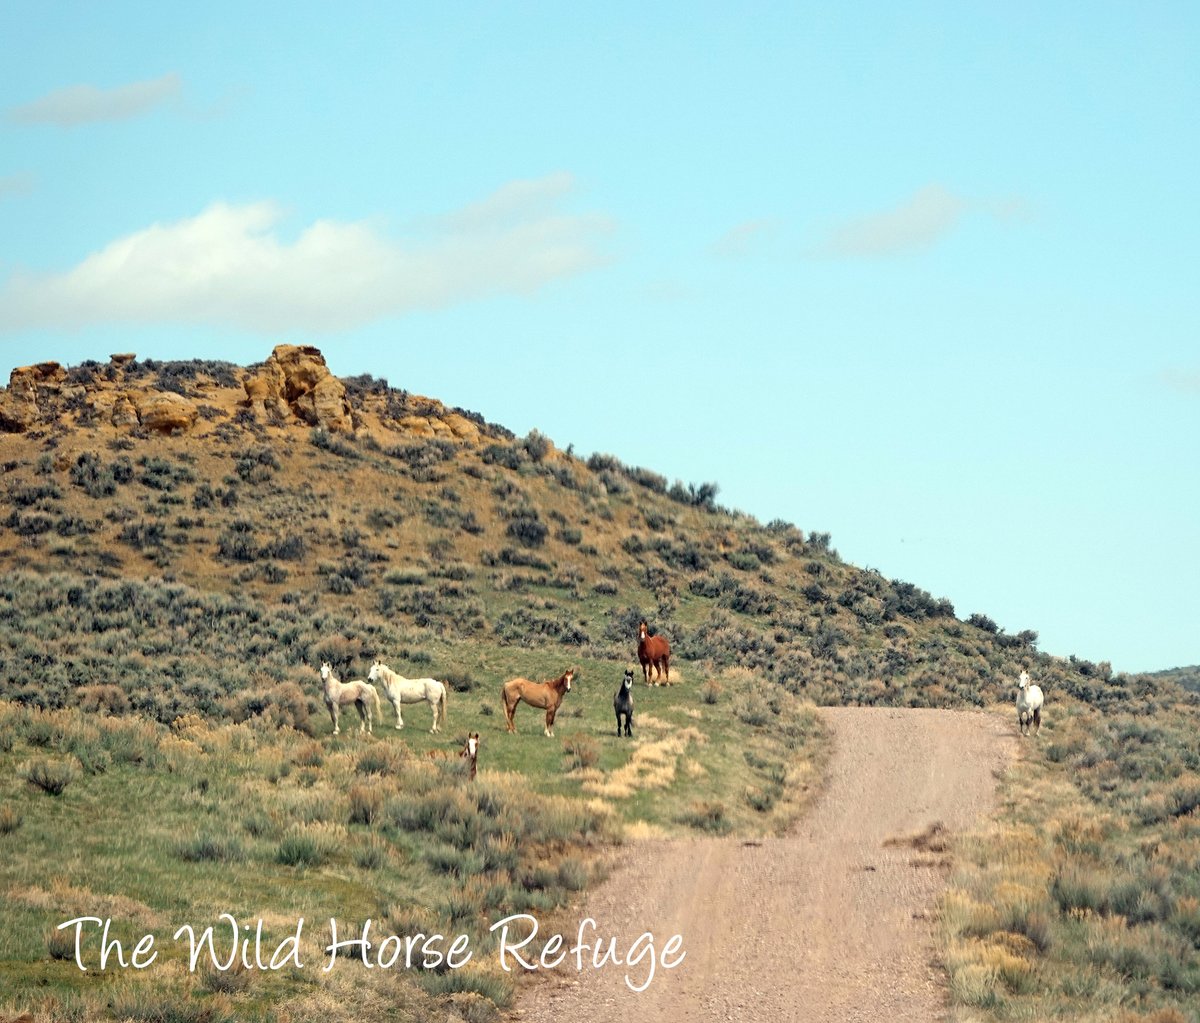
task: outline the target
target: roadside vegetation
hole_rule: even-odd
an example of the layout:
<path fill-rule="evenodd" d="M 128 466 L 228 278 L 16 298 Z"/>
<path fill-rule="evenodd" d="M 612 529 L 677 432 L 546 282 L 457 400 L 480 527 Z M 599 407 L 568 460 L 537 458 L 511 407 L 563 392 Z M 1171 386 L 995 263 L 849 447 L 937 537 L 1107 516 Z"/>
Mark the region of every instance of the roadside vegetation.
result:
<path fill-rule="evenodd" d="M 1063 698 L 1047 714 L 1041 738 L 1022 743 L 1022 757 L 1002 782 L 1002 806 L 993 823 L 961 844 L 950 888 L 942 903 L 943 948 L 953 994 L 962 1020 L 1118 1020 L 1124 1023 L 1195 1023 L 1200 1002 L 1200 792 L 1200 713 L 1193 699 L 1175 700 L 1170 694 L 1143 689 L 1108 700 L 1103 708 Z"/>

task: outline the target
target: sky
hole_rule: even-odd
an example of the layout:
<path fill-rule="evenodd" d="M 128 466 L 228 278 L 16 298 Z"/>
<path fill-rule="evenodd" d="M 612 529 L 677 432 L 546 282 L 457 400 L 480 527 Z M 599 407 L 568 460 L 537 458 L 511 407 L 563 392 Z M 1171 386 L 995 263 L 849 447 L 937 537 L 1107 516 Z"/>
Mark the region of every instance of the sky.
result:
<path fill-rule="evenodd" d="M 1007 631 L 1037 630 L 1040 650 L 1139 671 L 1200 663 L 1200 132 L 1200 7 L 1191 3 L 671 3 L 20 4 L 0 3 L 0 368 L 53 358 L 67 365 L 130 350 L 142 357 L 262 361 L 276 343 L 315 343 L 338 375 L 369 373 L 525 433 L 535 428 L 580 454 L 603 451 L 686 482 L 718 482 L 720 504 L 827 533 L 844 559 L 951 599 L 959 616 L 985 613 Z"/>

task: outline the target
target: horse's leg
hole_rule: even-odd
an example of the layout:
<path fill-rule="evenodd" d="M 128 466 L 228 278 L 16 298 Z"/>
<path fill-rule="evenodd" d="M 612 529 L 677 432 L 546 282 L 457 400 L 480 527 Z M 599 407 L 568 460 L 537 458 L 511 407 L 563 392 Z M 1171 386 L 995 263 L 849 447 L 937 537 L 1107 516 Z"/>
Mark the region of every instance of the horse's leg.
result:
<path fill-rule="evenodd" d="M 663 658 L 663 664 L 665 672 L 666 680 L 667 684 L 670 685 L 669 674 L 669 655 L 665 655 Z"/>
<path fill-rule="evenodd" d="M 392 706 L 397 718 L 397 722 L 395 726 L 396 730 L 402 728 L 402 722 L 399 701 L 389 693 L 388 698 Z"/>
<path fill-rule="evenodd" d="M 432 714 L 432 726 L 430 730 L 431 734 L 438 732 L 438 706 L 436 698 L 427 700 L 431 708 Z"/>
<path fill-rule="evenodd" d="M 555 714 L 555 708 L 551 706 L 546 709 L 545 730 L 544 734 L 548 737 L 553 737 L 552 727 L 554 722 Z"/>
<path fill-rule="evenodd" d="M 631 706 L 626 713 L 625 730 L 625 735 L 628 737 L 632 737 L 632 732 L 633 710 Z"/>
<path fill-rule="evenodd" d="M 615 713 L 616 715 L 616 733 L 617 737 L 620 737 L 622 733 L 622 717 L 621 713 L 618 709 Z"/>
<path fill-rule="evenodd" d="M 511 704 L 507 695 L 502 692 L 502 697 L 506 719 L 506 729 L 508 733 L 516 733 L 514 718 L 515 708 L 515 703 Z"/>
<path fill-rule="evenodd" d="M 333 735 L 337 736 L 340 732 L 339 717 L 339 705 L 334 701 L 329 701 L 327 704 L 333 726 Z"/>

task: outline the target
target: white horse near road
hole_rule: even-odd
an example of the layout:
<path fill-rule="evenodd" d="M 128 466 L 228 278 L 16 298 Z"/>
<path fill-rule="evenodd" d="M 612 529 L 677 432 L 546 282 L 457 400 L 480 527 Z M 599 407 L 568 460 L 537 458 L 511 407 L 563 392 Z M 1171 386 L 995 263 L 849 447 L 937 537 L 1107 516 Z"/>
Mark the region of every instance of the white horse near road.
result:
<path fill-rule="evenodd" d="M 1041 710 L 1044 700 L 1042 691 L 1038 685 L 1031 683 L 1028 673 L 1023 670 L 1019 676 L 1016 704 L 1020 734 L 1028 734 L 1030 727 L 1034 728 L 1035 734 L 1040 733 L 1041 715 Z"/>
<path fill-rule="evenodd" d="M 403 677 L 378 660 L 373 664 L 367 678 L 371 682 L 379 681 L 385 696 L 392 704 L 397 716 L 396 729 L 404 727 L 401 710 L 401 704 L 426 702 L 430 705 L 433 716 L 432 733 L 437 733 L 446 721 L 447 707 L 447 688 L 445 684 L 432 678 L 410 679 Z"/>

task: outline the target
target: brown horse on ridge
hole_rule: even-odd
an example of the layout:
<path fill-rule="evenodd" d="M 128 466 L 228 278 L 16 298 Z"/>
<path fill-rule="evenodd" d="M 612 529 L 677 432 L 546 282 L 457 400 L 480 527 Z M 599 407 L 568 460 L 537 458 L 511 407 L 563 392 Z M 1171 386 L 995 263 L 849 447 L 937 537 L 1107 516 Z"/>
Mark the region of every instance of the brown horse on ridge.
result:
<path fill-rule="evenodd" d="M 556 713 L 566 693 L 570 691 L 573 678 L 577 669 L 571 668 L 555 680 L 544 682 L 534 682 L 520 677 L 511 679 L 503 684 L 502 693 L 508 733 L 516 733 L 514 716 L 517 705 L 523 700 L 531 706 L 546 709 L 544 734 L 548 737 L 553 737 L 552 728 Z"/>
<path fill-rule="evenodd" d="M 646 684 L 651 685 L 650 675 L 652 669 L 656 669 L 655 685 L 670 684 L 669 673 L 670 645 L 664 636 L 650 636 L 647 623 L 643 620 L 639 626 L 638 658 L 643 670 Z"/>

